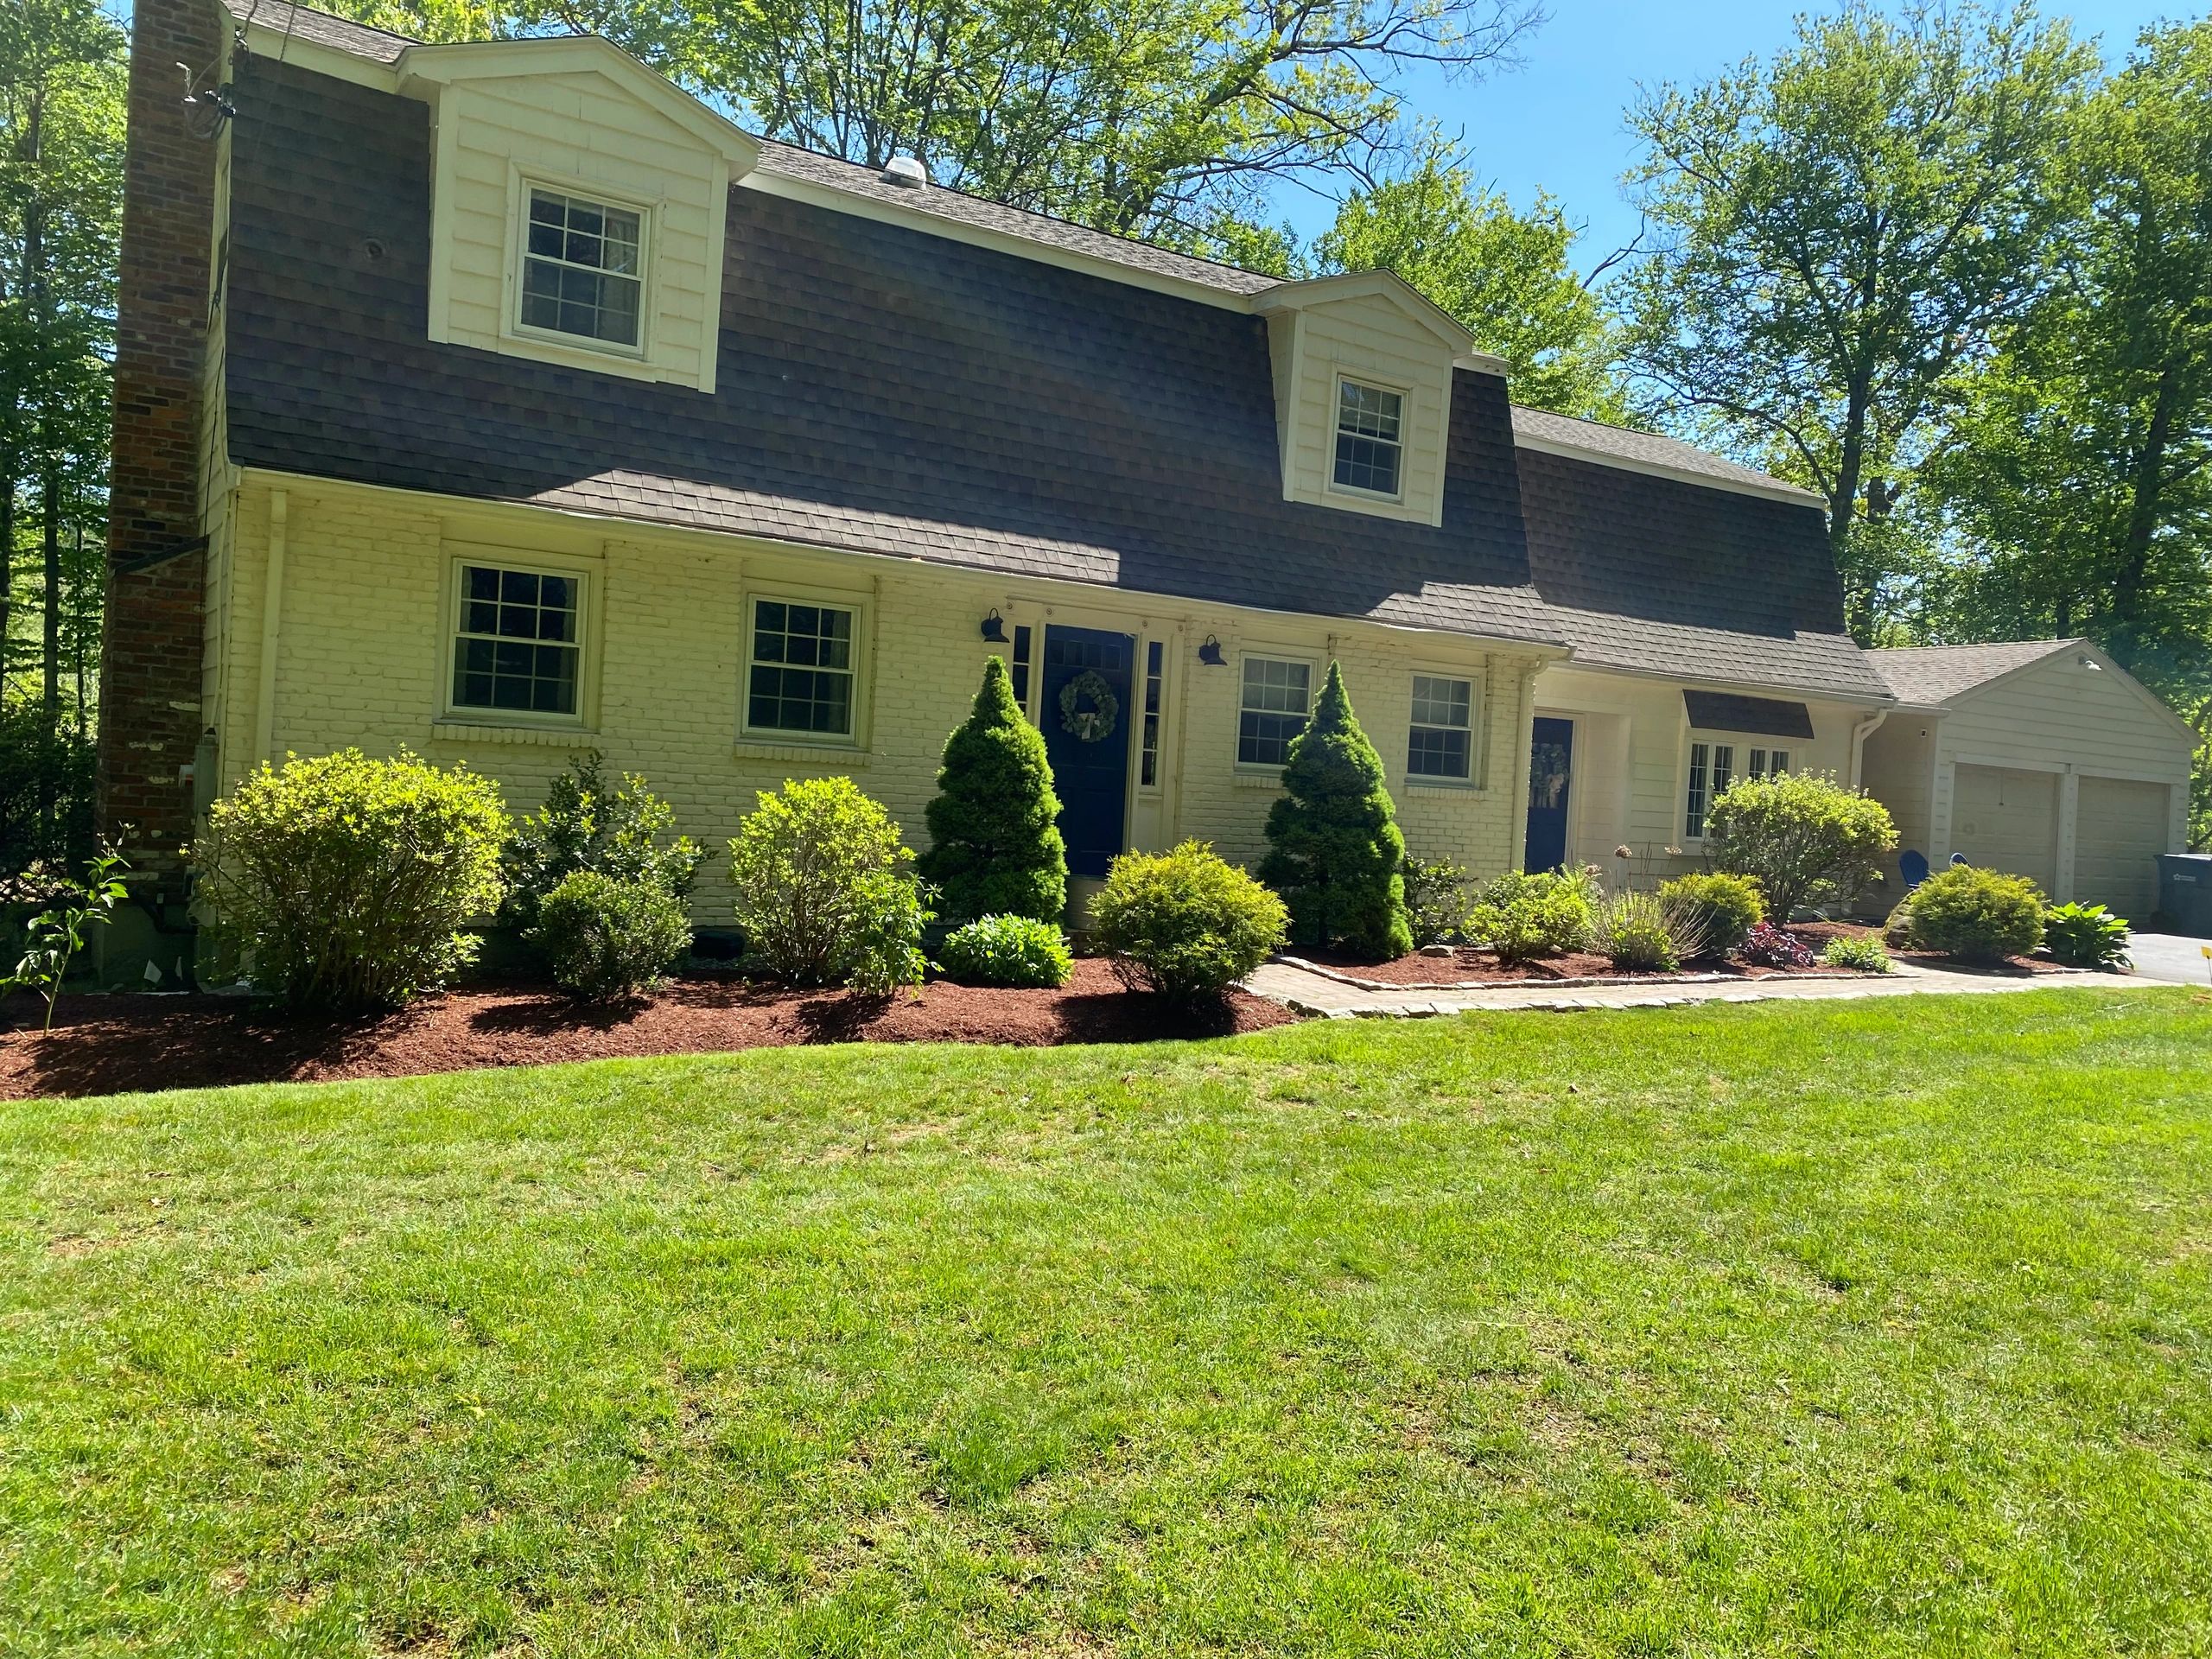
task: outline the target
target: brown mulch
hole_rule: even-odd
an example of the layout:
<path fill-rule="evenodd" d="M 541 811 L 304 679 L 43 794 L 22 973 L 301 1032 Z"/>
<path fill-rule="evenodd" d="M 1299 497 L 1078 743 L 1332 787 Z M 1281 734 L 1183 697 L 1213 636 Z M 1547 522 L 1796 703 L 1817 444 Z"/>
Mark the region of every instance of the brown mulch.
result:
<path fill-rule="evenodd" d="M 1680 976 L 1663 973 L 1628 973 L 1615 968 L 1605 956 L 1577 951 L 1522 963 L 1503 963 L 1487 950 L 1461 946 L 1449 957 L 1413 955 L 1377 963 L 1338 952 L 1301 949 L 1293 952 L 1301 958 L 1365 981 L 1409 987 L 1458 987 L 1589 978 L 1662 981 Z M 1686 964 L 1683 972 L 1756 980 L 1847 975 L 1855 970 L 1825 966 L 1817 962 L 1803 969 L 1756 966 L 1731 960 L 1703 959 Z M 1972 969 L 1934 953 L 1893 950 L 1894 959 L 1962 971 L 2009 977 L 2069 972 L 2053 962 L 2016 957 L 1997 965 Z M 1785 931 L 1817 956 L 1832 939 L 1878 934 L 1879 929 L 1846 921 L 1791 924 Z"/>
<path fill-rule="evenodd" d="M 582 1005 L 550 988 L 512 987 L 454 990 L 393 1013 L 342 1020 L 289 1016 L 238 998 L 225 996 L 66 995 L 49 1037 L 35 1028 L 43 1007 L 20 995 L 1 1008 L 0 1099 L 86 1095 L 280 1081 L 394 1077 L 486 1067 L 841 1042 L 959 1042 L 1039 1046 L 1222 1036 L 1289 1023 L 1297 1018 L 1277 1002 L 1236 991 L 1215 1007 L 1182 1007 L 1123 990 L 1103 960 L 1079 959 L 1070 985 L 1058 991 L 990 989 L 932 982 L 918 995 L 877 1000 L 842 990 L 798 990 L 729 979 L 684 979 L 638 1005 L 608 1007 Z"/>

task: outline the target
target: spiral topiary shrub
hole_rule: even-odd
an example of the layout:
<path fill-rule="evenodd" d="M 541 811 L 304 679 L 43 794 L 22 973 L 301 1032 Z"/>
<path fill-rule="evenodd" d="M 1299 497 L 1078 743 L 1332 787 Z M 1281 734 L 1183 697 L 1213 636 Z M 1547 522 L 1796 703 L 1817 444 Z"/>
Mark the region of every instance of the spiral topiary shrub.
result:
<path fill-rule="evenodd" d="M 1960 864 L 1929 875 L 1913 891 L 1910 925 L 1914 944 L 1968 963 L 1986 964 L 2033 953 L 2044 943 L 2044 897 L 2031 879 Z"/>
<path fill-rule="evenodd" d="M 1112 861 L 1103 887 L 1091 905 L 1092 938 L 1108 955 L 1124 985 L 1183 1001 L 1218 995 L 1263 963 L 1284 942 L 1288 917 L 1281 899 L 1244 871 L 1225 862 L 1205 843 L 1188 840 L 1165 855 L 1125 854 Z"/>
<path fill-rule="evenodd" d="M 1021 988 L 1055 988 L 1066 984 L 1072 973 L 1073 956 L 1058 925 L 1011 914 L 987 916 L 958 928 L 946 938 L 938 953 L 939 965 L 950 979 L 973 985 Z"/>
<path fill-rule="evenodd" d="M 264 765 L 214 806 L 191 855 L 219 933 L 238 944 L 250 981 L 291 1006 L 344 1010 L 398 1005 L 431 988 L 474 959 L 479 941 L 463 927 L 497 911 L 504 893 L 499 861 L 511 826 L 496 784 L 459 766 L 442 770 L 404 751 L 392 760 L 374 760 L 351 748 L 316 759 L 289 758 L 281 772 Z"/>
<path fill-rule="evenodd" d="M 538 902 L 538 919 L 524 937 L 543 955 L 557 985 L 590 1001 L 616 1001 L 634 997 L 658 988 L 690 945 L 692 930 L 682 903 L 662 880 L 648 877 L 621 880 L 598 871 L 582 870 L 567 876 Z"/>

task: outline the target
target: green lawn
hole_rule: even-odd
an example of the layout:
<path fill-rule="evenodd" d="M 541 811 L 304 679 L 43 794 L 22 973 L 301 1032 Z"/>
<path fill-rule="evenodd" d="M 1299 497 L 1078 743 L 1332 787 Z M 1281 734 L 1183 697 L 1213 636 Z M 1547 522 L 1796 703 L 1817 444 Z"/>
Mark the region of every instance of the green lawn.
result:
<path fill-rule="evenodd" d="M 0 1105 L 0 1651 L 84 1653 L 1528 1654 L 2212 1653 L 2212 1005 L 2184 990 L 2133 989 L 1303 1027 L 1223 1043 L 1139 1048 L 789 1050 L 424 1079 Z"/>

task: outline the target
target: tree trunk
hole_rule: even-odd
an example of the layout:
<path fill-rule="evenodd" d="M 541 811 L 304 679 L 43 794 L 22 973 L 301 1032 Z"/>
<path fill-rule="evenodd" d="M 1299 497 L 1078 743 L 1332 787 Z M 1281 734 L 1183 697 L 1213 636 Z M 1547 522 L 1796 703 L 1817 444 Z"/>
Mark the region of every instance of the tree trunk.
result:
<path fill-rule="evenodd" d="M 42 701 L 49 728 L 58 728 L 60 716 L 60 690 L 62 571 L 60 536 L 61 480 L 58 460 L 48 452 L 41 490 L 43 575 Z"/>
<path fill-rule="evenodd" d="M 2151 418 L 2132 474 L 2130 509 L 2119 548 L 2113 583 L 2113 632 L 2110 645 L 2125 665 L 2132 667 L 2140 661 L 2145 632 L 2141 608 L 2152 540 L 2158 527 L 2163 503 L 2164 465 L 2171 442 L 2173 417 L 2180 388 L 2178 366 L 2171 354 L 2161 371 Z"/>
<path fill-rule="evenodd" d="M 1840 575 L 1850 570 L 1849 545 L 1856 516 L 1856 503 L 1864 463 L 1871 372 L 1863 368 L 1854 369 L 1848 390 L 1847 416 L 1834 487 L 1830 501 L 1830 553 Z M 1872 645 L 1875 623 L 1875 586 L 1860 574 L 1856 580 L 1846 575 L 1846 620 L 1848 632 L 1861 646 Z"/>
<path fill-rule="evenodd" d="M 11 467 L 0 469 L 0 695 L 5 695 L 10 653 L 12 613 L 13 553 L 16 532 L 16 494 L 17 482 Z"/>

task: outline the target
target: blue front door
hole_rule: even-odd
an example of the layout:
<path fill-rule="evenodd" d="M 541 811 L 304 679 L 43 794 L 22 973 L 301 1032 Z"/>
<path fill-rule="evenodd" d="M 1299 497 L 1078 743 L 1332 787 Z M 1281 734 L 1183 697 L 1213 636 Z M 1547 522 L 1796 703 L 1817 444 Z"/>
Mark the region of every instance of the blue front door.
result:
<path fill-rule="evenodd" d="M 1135 639 L 1124 634 L 1070 627 L 1046 627 L 1038 715 L 1062 807 L 1059 821 L 1071 874 L 1103 878 L 1111 859 L 1123 850 L 1130 723 L 1135 713 L 1131 696 Z"/>
<path fill-rule="evenodd" d="M 1568 803 L 1573 732 L 1572 720 L 1537 717 L 1533 723 L 1530 780 L 1523 868 L 1532 872 L 1550 871 L 1564 865 L 1567 851 Z"/>

